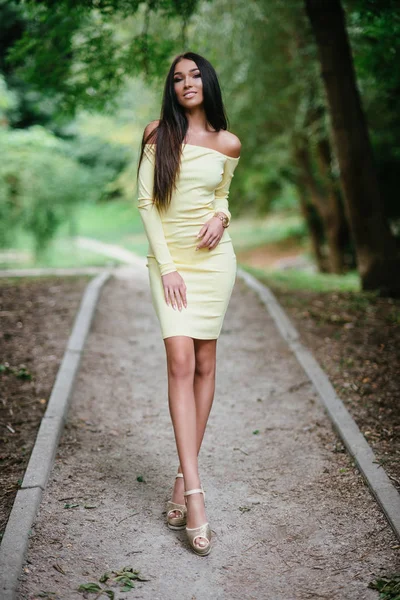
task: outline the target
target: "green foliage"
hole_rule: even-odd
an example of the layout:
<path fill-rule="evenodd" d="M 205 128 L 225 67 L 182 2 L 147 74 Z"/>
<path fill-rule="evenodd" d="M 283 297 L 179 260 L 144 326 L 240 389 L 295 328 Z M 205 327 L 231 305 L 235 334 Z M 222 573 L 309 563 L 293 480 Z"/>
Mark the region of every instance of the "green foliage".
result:
<path fill-rule="evenodd" d="M 9 90 L 6 84 L 4 77 L 0 73 L 0 122 L 7 122 L 8 114 L 16 109 L 17 103 L 17 97 L 15 93 Z"/>
<path fill-rule="evenodd" d="M 24 380 L 32 380 L 32 374 L 28 370 L 26 366 L 22 364 L 17 367 L 13 367 L 9 365 L 11 364 L 7 363 L 0 364 L 0 375 L 7 375 L 12 374 L 19 379 Z"/>
<path fill-rule="evenodd" d="M 48 0 L 29 0 L 19 6 L 18 16 L 22 25 L 7 45 L 6 67 L 33 89 L 57 100 L 58 112 L 73 115 L 77 106 L 84 106 L 100 110 L 106 105 L 114 102 L 127 77 L 144 72 L 149 80 L 164 76 L 172 54 L 180 49 L 187 21 L 197 5 L 197 0 L 158 0 L 138 1 L 119 0 L 78 2 L 71 0 L 62 0 L 55 2 Z M 175 26 L 177 18 L 184 28 Z"/>
<path fill-rule="evenodd" d="M 70 142 L 70 151 L 73 158 L 89 170 L 92 180 L 96 182 L 96 186 L 99 191 L 98 198 L 102 200 L 120 195 L 123 193 L 114 182 L 119 173 L 124 170 L 132 159 L 132 150 L 126 146 L 119 144 L 112 144 L 98 137 L 79 136 Z"/>
<path fill-rule="evenodd" d="M 90 173 L 75 160 L 69 157 L 67 145 L 43 128 L 37 126 L 27 130 L 0 130 L 0 153 L 3 158 L 0 164 L 0 247 L 12 246 L 17 228 L 21 227 L 34 236 L 36 252 L 40 253 L 55 233 L 60 223 L 69 217 L 74 206 L 81 198 L 93 194 L 93 183 L 90 178 Z"/>
<path fill-rule="evenodd" d="M 400 159 L 400 122 L 399 118 L 400 108 L 400 71 L 398 67 L 400 59 L 400 11 L 396 0 L 348 0 L 346 4 L 349 29 L 353 48 L 355 66 L 367 116 L 377 163 L 380 186 L 382 191 L 388 217 L 400 219 L 400 204 L 398 200 L 398 174 Z"/>
<path fill-rule="evenodd" d="M 368 587 L 379 591 L 379 598 L 382 600 L 400 600 L 400 574 L 397 573 L 392 575 L 377 578 L 369 583 Z"/>

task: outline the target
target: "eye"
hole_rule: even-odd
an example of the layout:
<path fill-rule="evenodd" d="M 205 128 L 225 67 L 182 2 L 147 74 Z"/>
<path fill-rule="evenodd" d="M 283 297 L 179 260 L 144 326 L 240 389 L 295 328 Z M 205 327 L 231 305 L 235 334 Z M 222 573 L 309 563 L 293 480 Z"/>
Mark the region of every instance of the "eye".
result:
<path fill-rule="evenodd" d="M 201 74 L 199 73 L 198 73 L 193 76 L 196 78 L 201 78 Z"/>

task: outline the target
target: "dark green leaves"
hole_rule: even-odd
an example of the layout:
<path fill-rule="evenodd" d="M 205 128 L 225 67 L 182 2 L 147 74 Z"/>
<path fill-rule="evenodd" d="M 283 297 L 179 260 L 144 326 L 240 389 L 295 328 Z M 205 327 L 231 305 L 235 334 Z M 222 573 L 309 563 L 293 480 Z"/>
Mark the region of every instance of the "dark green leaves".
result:
<path fill-rule="evenodd" d="M 140 571 L 135 570 L 131 567 L 125 565 L 121 570 L 106 572 L 98 579 L 101 584 L 115 584 L 119 586 L 121 592 L 127 592 L 135 587 L 135 581 L 144 582 L 149 580 L 140 576 Z M 102 587 L 96 583 L 87 583 L 79 586 L 78 591 L 83 592 L 85 595 L 89 593 L 97 593 L 99 598 L 103 594 L 107 595 L 112 600 L 114 599 L 114 592 L 106 587 Z"/>

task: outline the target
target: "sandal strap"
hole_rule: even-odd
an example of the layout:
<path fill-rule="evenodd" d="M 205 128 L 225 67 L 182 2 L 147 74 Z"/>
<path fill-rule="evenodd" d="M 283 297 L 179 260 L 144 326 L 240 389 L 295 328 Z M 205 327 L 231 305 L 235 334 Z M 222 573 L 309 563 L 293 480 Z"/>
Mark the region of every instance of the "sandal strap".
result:
<path fill-rule="evenodd" d="M 180 473 L 180 472 L 176 474 L 175 478 L 181 478 L 185 477 L 183 475 L 183 473 Z"/>
<path fill-rule="evenodd" d="M 184 492 L 184 496 L 192 495 L 193 494 L 198 493 L 202 493 L 204 496 L 205 494 L 204 490 L 200 488 L 196 488 L 196 489 L 189 490 Z"/>

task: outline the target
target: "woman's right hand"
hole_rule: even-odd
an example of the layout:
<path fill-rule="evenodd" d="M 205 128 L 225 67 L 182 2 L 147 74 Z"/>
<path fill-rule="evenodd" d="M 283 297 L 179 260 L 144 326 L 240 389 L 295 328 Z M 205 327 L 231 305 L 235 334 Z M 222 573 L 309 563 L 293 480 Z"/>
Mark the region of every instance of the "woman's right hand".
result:
<path fill-rule="evenodd" d="M 186 287 L 185 283 L 181 275 L 180 275 L 177 270 L 162 276 L 162 280 L 164 291 L 165 299 L 168 306 L 170 303 L 175 310 L 177 305 L 180 312 L 183 306 L 187 309 Z"/>

